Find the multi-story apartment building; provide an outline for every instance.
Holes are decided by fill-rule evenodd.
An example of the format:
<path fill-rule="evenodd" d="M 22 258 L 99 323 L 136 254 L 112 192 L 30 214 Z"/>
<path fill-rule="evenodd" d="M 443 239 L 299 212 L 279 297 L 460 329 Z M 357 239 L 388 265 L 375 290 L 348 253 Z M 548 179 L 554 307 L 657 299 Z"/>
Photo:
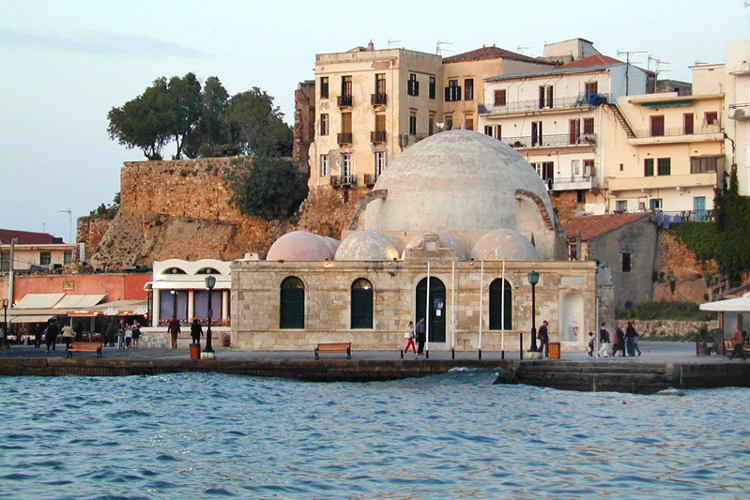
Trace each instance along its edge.
<path fill-rule="evenodd" d="M 77 244 L 65 244 L 62 239 L 45 233 L 0 229 L 0 271 L 10 271 L 12 266 L 13 271 L 26 271 L 34 269 L 50 269 L 77 262 Z M 13 247 L 13 261 L 11 265 L 11 241 L 15 239 Z"/>
<path fill-rule="evenodd" d="M 371 43 L 367 48 L 359 47 L 346 52 L 316 55 L 315 106 L 315 130 L 313 143 L 310 149 L 310 188 L 323 186 L 344 187 L 372 186 L 386 165 L 405 148 L 434 133 L 453 128 L 474 129 L 479 109 L 483 103 L 485 77 L 504 73 L 548 69 L 553 64 L 491 46 L 443 59 L 441 56 L 399 48 L 376 50 Z"/>
<path fill-rule="evenodd" d="M 604 162 L 609 145 L 608 140 L 619 125 L 620 115 L 614 104 L 619 96 L 645 93 L 653 88 L 653 74 L 631 65 L 596 53 L 544 72 L 489 77 L 485 82 L 485 104 L 480 111 L 480 128 L 486 134 L 496 138 L 513 147 L 528 160 L 558 199 L 562 196 L 564 201 L 590 213 L 604 213 L 607 201 L 600 191 L 605 179 Z"/>
<path fill-rule="evenodd" d="M 727 147 L 728 167 L 734 163 L 737 167 L 739 193 L 745 196 L 750 196 L 750 40 L 728 41 L 725 47 L 724 81 L 725 103 L 725 131 L 727 135 Z"/>
<path fill-rule="evenodd" d="M 605 159 L 605 183 L 608 211 L 631 211 L 643 210 L 662 211 L 672 215 L 700 220 L 708 219 L 713 206 L 714 190 L 723 177 L 725 160 L 723 122 L 723 65 L 704 65 L 693 67 L 693 95 L 680 95 L 675 92 L 618 97 L 617 104 L 624 120 L 607 142 L 607 155 Z"/>

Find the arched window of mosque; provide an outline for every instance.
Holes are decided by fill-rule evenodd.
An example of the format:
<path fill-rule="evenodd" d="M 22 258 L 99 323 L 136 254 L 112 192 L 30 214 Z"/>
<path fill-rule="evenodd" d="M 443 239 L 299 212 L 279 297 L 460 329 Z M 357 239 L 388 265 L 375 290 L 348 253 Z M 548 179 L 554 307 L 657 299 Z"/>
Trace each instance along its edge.
<path fill-rule="evenodd" d="M 512 330 L 512 289 L 510 283 L 501 279 L 496 279 L 490 284 L 489 291 L 489 317 L 490 321 L 489 330 L 500 330 L 504 327 L 505 330 Z M 504 307 L 504 319 L 501 315 Z M 504 296 L 504 304 L 503 301 L 503 294 Z"/>
<path fill-rule="evenodd" d="M 206 268 L 202 268 L 195 274 L 221 274 L 219 271 L 214 268 L 210 267 L 204 267 Z"/>
<path fill-rule="evenodd" d="M 363 277 L 354 281 L 351 287 L 351 329 L 369 329 L 373 328 L 373 288 L 371 282 Z"/>
<path fill-rule="evenodd" d="M 304 284 L 299 278 L 291 276 L 284 279 L 281 285 L 280 310 L 280 328 L 285 329 L 304 329 Z"/>
<path fill-rule="evenodd" d="M 164 274 L 186 274 L 186 273 L 183 269 L 176 267 L 166 269 L 163 273 Z"/>

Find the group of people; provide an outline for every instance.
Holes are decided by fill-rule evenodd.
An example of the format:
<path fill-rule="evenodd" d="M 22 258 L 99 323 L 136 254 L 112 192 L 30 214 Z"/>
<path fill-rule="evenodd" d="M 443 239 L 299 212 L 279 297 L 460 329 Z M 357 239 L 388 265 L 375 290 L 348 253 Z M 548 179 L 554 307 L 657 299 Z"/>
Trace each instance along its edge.
<path fill-rule="evenodd" d="M 109 321 L 102 340 L 105 345 L 109 344 L 112 348 L 117 342 L 117 349 L 137 349 L 139 346 L 139 341 L 141 334 L 139 321 L 134 320 L 132 324 L 127 324 L 122 317 L 116 325 L 113 321 Z"/>
<path fill-rule="evenodd" d="M 409 321 L 406 332 L 403 337 L 407 339 L 407 344 L 403 351 L 405 355 L 411 347 L 415 355 L 422 355 L 424 351 L 424 347 L 426 340 L 426 327 L 424 318 L 420 318 L 417 323 L 416 328 L 413 321 Z"/>
<path fill-rule="evenodd" d="M 614 339 L 611 339 L 606 322 L 602 322 L 599 332 L 599 349 L 597 352 L 598 357 L 615 357 L 619 351 L 622 357 L 626 356 L 641 356 L 642 354 L 638 344 L 638 339 L 639 335 L 636 329 L 634 321 L 628 321 L 624 332 L 618 324 L 615 328 Z M 593 332 L 589 332 L 589 348 L 588 355 L 593 357 L 595 348 L 595 340 Z"/>

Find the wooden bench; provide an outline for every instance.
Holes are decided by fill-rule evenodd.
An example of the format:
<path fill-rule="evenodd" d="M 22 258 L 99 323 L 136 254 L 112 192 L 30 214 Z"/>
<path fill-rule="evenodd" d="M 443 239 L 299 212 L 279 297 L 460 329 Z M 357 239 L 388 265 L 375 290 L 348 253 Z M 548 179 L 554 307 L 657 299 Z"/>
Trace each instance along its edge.
<path fill-rule="evenodd" d="M 347 359 L 351 359 L 351 342 L 343 342 L 341 343 L 319 343 L 315 348 L 314 352 L 315 360 L 319 360 L 319 353 L 347 353 Z"/>
<path fill-rule="evenodd" d="M 97 352 L 97 357 L 102 358 L 102 342 L 73 342 L 70 348 L 67 349 L 67 357 L 72 357 L 72 352 Z"/>
<path fill-rule="evenodd" d="M 731 355 L 734 349 L 734 342 L 730 339 L 724 341 L 725 345 L 725 352 L 727 356 Z M 743 346 L 743 350 L 745 354 L 746 355 L 750 355 L 750 344 L 744 344 Z"/>

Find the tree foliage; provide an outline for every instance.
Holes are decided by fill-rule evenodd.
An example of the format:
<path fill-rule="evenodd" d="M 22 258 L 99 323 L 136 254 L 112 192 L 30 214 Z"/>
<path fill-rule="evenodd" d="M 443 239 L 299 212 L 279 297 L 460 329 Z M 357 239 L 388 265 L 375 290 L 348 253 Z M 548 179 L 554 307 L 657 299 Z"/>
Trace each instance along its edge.
<path fill-rule="evenodd" d="M 258 153 L 250 157 L 239 157 L 232 162 L 232 167 L 225 178 L 233 194 L 229 202 L 236 207 L 245 215 L 256 216 L 269 220 L 288 217 L 294 213 L 305 198 L 307 193 L 307 187 L 304 177 L 299 174 L 296 167 L 289 161 L 282 158 L 264 153 Z"/>
<path fill-rule="evenodd" d="M 161 150 L 171 141 L 176 145 L 175 160 L 185 156 L 189 158 L 257 153 L 279 156 L 291 154 L 293 138 L 292 129 L 283 122 L 283 116 L 278 107 L 274 106 L 272 97 L 257 87 L 230 97 L 218 78 L 214 76 L 208 77 L 203 88 L 194 73 L 188 73 L 182 77 L 174 76 L 168 80 L 164 77 L 158 78 L 139 96 L 119 107 L 112 108 L 108 114 L 109 122 L 108 130 L 110 138 L 129 148 L 140 148 L 149 160 L 162 159 Z"/>

